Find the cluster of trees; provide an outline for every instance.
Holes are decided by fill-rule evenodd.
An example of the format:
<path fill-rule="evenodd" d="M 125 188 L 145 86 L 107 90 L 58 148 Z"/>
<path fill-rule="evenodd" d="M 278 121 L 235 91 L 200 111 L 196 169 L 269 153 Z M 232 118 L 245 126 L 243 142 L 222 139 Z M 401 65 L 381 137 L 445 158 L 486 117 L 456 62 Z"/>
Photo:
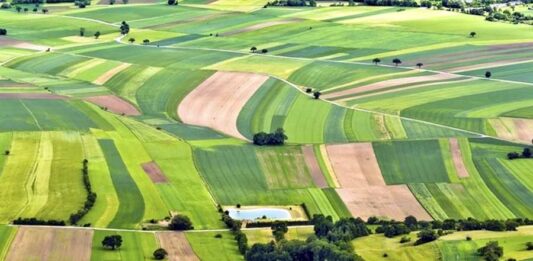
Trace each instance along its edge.
<path fill-rule="evenodd" d="M 163 248 L 160 248 L 156 249 L 153 253 L 154 259 L 158 260 L 162 260 L 166 258 L 168 256 L 168 252 L 164 249 Z"/>
<path fill-rule="evenodd" d="M 124 21 L 123 20 L 120 27 L 120 31 L 122 35 L 124 35 L 128 34 L 130 30 L 130 26 Z"/>
<path fill-rule="evenodd" d="M 465 231 L 478 230 L 501 231 L 515 231 L 518 226 L 529 225 L 533 225 L 533 220 L 526 218 L 518 218 L 503 220 L 498 220 L 492 219 L 481 221 L 471 218 L 457 220 L 453 219 L 447 219 L 443 221 L 436 220 L 430 221 L 418 221 L 414 216 L 407 216 L 403 222 L 395 221 L 381 220 L 375 217 L 371 217 L 367 220 L 367 224 L 376 225 L 382 225 L 376 229 L 376 233 L 384 233 L 385 236 L 392 237 L 398 235 L 406 234 L 412 231 L 430 229 L 452 230 Z"/>
<path fill-rule="evenodd" d="M 509 160 L 517 159 L 522 158 L 530 158 L 532 157 L 532 153 L 530 148 L 524 148 L 522 152 L 523 153 L 512 152 L 508 153 L 507 156 Z"/>
<path fill-rule="evenodd" d="M 92 3 L 91 2 L 90 0 L 75 0 L 74 3 L 74 5 L 79 7 L 80 8 L 84 8 Z"/>
<path fill-rule="evenodd" d="M 112 5 L 114 5 L 116 2 L 116 0 L 109 0 L 109 4 Z M 129 2 L 129 0 L 122 0 L 123 5 L 124 4 L 128 4 Z"/>
<path fill-rule="evenodd" d="M 222 207 L 218 206 L 219 210 L 222 214 L 222 220 L 225 224 L 230 230 L 233 234 L 238 246 L 239 252 L 244 255 L 249 249 L 247 236 L 241 231 L 242 223 L 241 221 L 232 219 L 229 215 L 228 212 L 222 212 Z"/>
<path fill-rule="evenodd" d="M 269 133 L 261 132 L 254 134 L 253 139 L 253 144 L 261 146 L 266 145 L 283 145 L 285 141 L 288 137 L 285 134 L 283 129 L 282 128 L 278 128 L 274 133 Z"/>
<path fill-rule="evenodd" d="M 191 221 L 187 216 L 180 214 L 173 216 L 168 226 L 170 230 L 177 230 L 179 231 L 190 230 L 194 229 L 193 225 Z"/>
<path fill-rule="evenodd" d="M 264 6 L 265 8 L 268 6 L 305 6 L 316 7 L 317 5 L 315 0 L 310 0 L 306 2 L 305 0 L 275 0 L 271 2 L 269 2 Z"/>
<path fill-rule="evenodd" d="M 392 6 L 411 7 L 419 7 L 419 5 L 417 1 L 413 0 L 364 0 L 364 3 L 368 5 L 375 6 Z"/>
<path fill-rule="evenodd" d="M 122 237 L 119 235 L 111 235 L 104 237 L 104 238 L 102 242 L 102 246 L 107 249 L 115 250 L 121 247 L 123 240 L 122 242 Z"/>
<path fill-rule="evenodd" d="M 38 225 L 57 226 L 65 226 L 66 222 L 63 220 L 42 220 L 35 218 L 22 218 L 20 217 L 18 218 L 12 222 L 15 225 Z"/>
<path fill-rule="evenodd" d="M 87 159 L 84 159 L 82 165 L 83 184 L 87 192 L 87 195 L 86 200 L 83 207 L 75 213 L 71 214 L 69 219 L 71 224 L 75 225 L 80 220 L 91 210 L 95 203 L 96 202 L 97 194 L 92 191 L 92 188 L 89 176 L 88 163 L 89 163 Z"/>
<path fill-rule="evenodd" d="M 350 241 L 358 237 L 369 235 L 370 231 L 366 226 L 364 221 L 360 219 L 348 218 L 333 222 L 331 216 L 315 215 L 312 220 L 314 227 L 315 235 L 310 236 L 306 241 L 296 240 L 285 240 L 285 234 L 288 230 L 286 223 L 282 222 L 274 222 L 271 228 L 275 241 L 265 244 L 255 244 L 247 251 L 245 256 L 247 261 L 268 260 L 343 260 L 349 261 L 362 260 L 362 258 L 355 254 Z"/>
<path fill-rule="evenodd" d="M 0 36 L 4 36 L 7 35 L 7 29 L 1 28 L 0 29 Z"/>
<path fill-rule="evenodd" d="M 268 49 L 262 49 L 259 51 L 257 47 L 254 46 L 250 48 L 250 51 L 253 53 L 260 53 L 264 54 L 268 53 Z"/>

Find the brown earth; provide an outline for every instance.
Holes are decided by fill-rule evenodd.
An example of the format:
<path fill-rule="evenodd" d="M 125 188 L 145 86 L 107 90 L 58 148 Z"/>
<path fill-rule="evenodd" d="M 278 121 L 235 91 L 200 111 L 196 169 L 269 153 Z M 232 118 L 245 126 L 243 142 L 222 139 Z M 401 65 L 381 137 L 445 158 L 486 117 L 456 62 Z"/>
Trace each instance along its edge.
<path fill-rule="evenodd" d="M 145 172 L 151 179 L 154 183 L 164 183 L 168 182 L 167 178 L 157 164 L 157 163 L 152 161 L 147 163 L 142 164 L 142 167 Z"/>
<path fill-rule="evenodd" d="M 403 220 L 407 215 L 412 215 L 421 220 L 431 220 L 430 216 L 419 203 L 406 185 L 399 185 L 387 186 L 383 178 L 375 155 L 371 143 L 356 143 L 352 144 L 328 145 L 327 150 L 331 164 L 341 187 L 337 192 L 352 214 L 354 216 L 365 219 L 371 216 L 379 216 Z"/>
<path fill-rule="evenodd" d="M 446 69 L 447 72 L 453 73 L 457 73 L 476 70 L 481 69 L 486 69 L 498 67 L 511 65 L 525 63 L 533 62 L 533 60 L 528 58 L 529 59 L 517 58 L 519 59 L 505 60 L 504 60 L 493 62 L 477 64 L 467 66 L 463 66 Z"/>
<path fill-rule="evenodd" d="M 310 145 L 302 147 L 302 150 L 304 157 L 305 162 L 309 170 L 313 180 L 316 186 L 320 188 L 327 188 L 328 186 L 327 182 L 321 169 L 315 156 L 315 154 L 312 146 Z"/>
<path fill-rule="evenodd" d="M 165 249 L 168 253 L 168 260 L 173 261 L 199 261 L 199 259 L 194 252 L 183 232 L 160 232 L 156 234 L 159 241 L 161 247 Z"/>
<path fill-rule="evenodd" d="M 0 99 L 35 99 L 50 100 L 59 99 L 63 100 L 69 98 L 65 96 L 64 96 L 47 93 L 0 93 Z"/>
<path fill-rule="evenodd" d="M 131 66 L 131 64 L 125 63 L 122 64 L 108 71 L 100 76 L 95 80 L 94 79 L 93 83 L 98 85 L 102 85 L 108 81 L 110 79 L 117 74 L 130 66 Z"/>
<path fill-rule="evenodd" d="M 515 119 L 513 120 L 517 134 L 517 138 L 522 141 L 530 143 L 533 139 L 533 122 L 532 120 L 520 119 Z"/>
<path fill-rule="evenodd" d="M 419 76 L 413 77 L 399 78 L 377 82 L 363 86 L 353 88 L 336 92 L 334 92 L 322 95 L 323 98 L 328 99 L 332 99 L 339 98 L 345 96 L 355 95 L 361 93 L 383 89 L 398 86 L 412 84 L 416 84 L 426 82 L 447 80 L 460 77 L 460 76 L 445 73 L 436 74 L 427 76 Z"/>
<path fill-rule="evenodd" d="M 130 116 L 136 116 L 141 114 L 136 107 L 124 100 L 117 96 L 113 95 L 103 95 L 101 96 L 96 96 L 85 98 L 84 100 L 88 101 L 101 107 L 106 107 L 110 111 L 117 114 L 122 114 Z"/>
<path fill-rule="evenodd" d="M 182 121 L 187 124 L 209 127 L 231 136 L 246 140 L 246 138 L 238 131 L 237 124 L 237 119 L 242 108 L 251 97 L 268 78 L 267 76 L 249 73 L 223 72 L 217 72 L 210 77 L 189 93 L 179 105 L 177 109 L 177 113 Z"/>
<path fill-rule="evenodd" d="M 469 174 L 464 163 L 462 156 L 462 154 L 457 138 L 451 138 L 449 141 L 451 153 L 452 153 L 452 157 L 454 164 L 456 170 L 458 175 L 460 178 L 464 178 L 469 177 Z"/>
<path fill-rule="evenodd" d="M 1 37 L 0 38 L 0 47 L 11 47 L 23 49 L 38 51 L 44 51 L 48 49 L 50 47 L 39 45 L 33 44 L 28 42 L 9 38 L 3 36 Z"/>
<path fill-rule="evenodd" d="M 93 231 L 88 229 L 74 229 L 56 228 L 34 227 L 26 227 L 24 226 L 19 228 L 7 255 L 6 260 L 10 261 L 35 260 L 66 261 L 75 260 L 79 261 L 90 260 L 92 243 Z"/>

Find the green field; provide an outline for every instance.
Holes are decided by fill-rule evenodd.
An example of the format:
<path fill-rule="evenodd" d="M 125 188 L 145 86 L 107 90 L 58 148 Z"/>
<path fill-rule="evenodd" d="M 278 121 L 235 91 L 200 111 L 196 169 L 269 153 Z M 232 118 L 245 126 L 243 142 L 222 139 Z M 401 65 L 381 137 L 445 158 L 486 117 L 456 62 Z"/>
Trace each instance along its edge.
<path fill-rule="evenodd" d="M 526 157 L 509 161 L 507 153 L 532 149 L 533 129 L 533 33 L 530 19 L 488 22 L 483 16 L 466 14 L 433 0 L 433 9 L 401 6 L 370 6 L 360 1 L 349 7 L 347 2 L 319 2 L 317 6 L 273 6 L 257 0 L 185 0 L 174 6 L 160 0 L 98 1 L 93 2 L 24 4 L 8 0 L 0 8 L 0 29 L 7 29 L 0 41 L 0 259 L 7 259 L 20 230 L 10 224 L 16 219 L 61 220 L 71 227 L 70 215 L 79 211 L 87 212 L 77 224 L 92 228 L 91 260 L 152 260 L 152 252 L 162 244 L 154 229 L 165 229 L 168 219 L 177 214 L 189 216 L 195 230 L 184 234 L 187 241 L 173 242 L 169 260 L 180 260 L 186 251 L 202 260 L 243 260 L 233 234 L 225 229 L 218 206 L 283 207 L 302 206 L 309 219 L 315 214 L 330 215 L 333 220 L 367 214 L 354 212 L 355 205 L 379 216 L 387 198 L 375 194 L 375 204 L 366 204 L 357 183 L 379 181 L 379 192 L 404 186 L 433 220 L 477 218 L 483 219 L 533 218 L 533 183 L 530 177 L 533 161 Z M 505 247 L 504 259 L 531 260 L 533 255 L 523 250 L 525 242 L 533 240 L 530 226 L 511 232 L 456 232 L 420 246 L 398 243 L 399 239 L 372 235 L 348 242 L 364 260 L 383 260 L 386 252 L 390 260 L 479 260 L 474 251 L 492 239 Z M 282 127 L 287 138 L 282 146 L 257 146 L 251 143 L 258 132 L 271 133 Z M 330 145 L 367 142 L 367 155 L 356 150 L 357 160 L 330 153 Z M 244 230 L 250 247 L 255 243 L 269 243 L 273 238 L 269 226 Z M 119 233 L 125 242 L 117 251 L 103 249 L 101 242 L 106 235 Z M 312 227 L 291 227 L 286 238 L 304 240 L 312 234 Z M 89 184 L 97 198 L 89 206 L 82 168 L 86 161 Z M 503 9 L 532 15 L 527 4 Z M 183 116 L 182 110 L 199 117 L 194 126 Z M 464 10 L 490 4 L 464 2 Z M 255 87 L 254 76 L 268 79 Z M 122 114 L 132 106 L 139 112 Z M 201 97 L 201 102 L 187 100 Z"/>

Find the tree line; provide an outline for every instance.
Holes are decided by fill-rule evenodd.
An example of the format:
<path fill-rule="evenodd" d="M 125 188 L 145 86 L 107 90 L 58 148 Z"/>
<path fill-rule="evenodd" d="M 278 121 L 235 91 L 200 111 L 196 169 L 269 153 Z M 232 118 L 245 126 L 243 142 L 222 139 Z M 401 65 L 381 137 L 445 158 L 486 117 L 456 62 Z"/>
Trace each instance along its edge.
<path fill-rule="evenodd" d="M 88 166 L 89 162 L 87 159 L 84 159 L 82 163 L 82 170 L 83 182 L 87 195 L 85 202 L 82 208 L 76 212 L 70 215 L 69 220 L 72 225 L 76 225 L 92 208 L 96 202 L 97 194 L 94 192 L 92 190 L 91 182 L 90 182 Z M 90 224 L 86 224 L 85 226 L 90 226 Z"/>

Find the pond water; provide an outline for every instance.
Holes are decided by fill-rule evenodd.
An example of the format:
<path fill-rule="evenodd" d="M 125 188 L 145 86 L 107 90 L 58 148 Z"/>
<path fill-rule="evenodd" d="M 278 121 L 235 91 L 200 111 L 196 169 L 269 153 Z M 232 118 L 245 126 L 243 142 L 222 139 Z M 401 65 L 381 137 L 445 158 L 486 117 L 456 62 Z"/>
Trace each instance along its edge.
<path fill-rule="evenodd" d="M 274 219 L 278 220 L 283 219 L 291 219 L 291 215 L 289 211 L 285 209 L 273 208 L 266 208 L 246 209 L 228 208 L 229 214 L 230 217 L 237 220 L 250 220 L 261 219 L 264 215 L 268 219 Z"/>

